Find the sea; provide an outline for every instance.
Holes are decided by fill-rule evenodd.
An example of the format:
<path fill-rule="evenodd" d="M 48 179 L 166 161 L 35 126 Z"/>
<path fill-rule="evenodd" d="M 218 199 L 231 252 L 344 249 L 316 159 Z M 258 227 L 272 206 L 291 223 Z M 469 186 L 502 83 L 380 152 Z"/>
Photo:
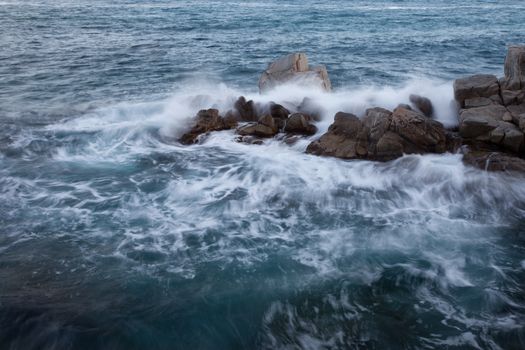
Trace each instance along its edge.
<path fill-rule="evenodd" d="M 369 107 L 394 108 L 415 93 L 432 99 L 436 119 L 451 129 L 458 124 L 452 86 L 454 79 L 477 73 L 501 75 L 508 46 L 525 43 L 525 2 L 520 0 L 331 0 L 204 1 L 200 0 L 1 0 L 0 5 L 0 349 L 184 349 L 525 349 L 525 174 L 488 172 L 463 165 L 461 154 L 409 155 L 390 162 L 348 161 L 304 154 L 308 144 L 326 131 L 338 110 L 361 115 Z M 262 146 L 237 143 L 233 131 L 213 132 L 199 144 L 184 147 L 177 141 L 199 109 L 215 107 L 224 114 L 241 95 L 258 103 L 298 104 L 307 96 L 324 109 L 317 134 L 290 145 L 278 140 L 267 140 Z M 330 94 L 307 86 L 284 85 L 260 95 L 257 80 L 270 62 L 291 52 L 306 52 L 311 65 L 325 64 L 334 88 Z"/>

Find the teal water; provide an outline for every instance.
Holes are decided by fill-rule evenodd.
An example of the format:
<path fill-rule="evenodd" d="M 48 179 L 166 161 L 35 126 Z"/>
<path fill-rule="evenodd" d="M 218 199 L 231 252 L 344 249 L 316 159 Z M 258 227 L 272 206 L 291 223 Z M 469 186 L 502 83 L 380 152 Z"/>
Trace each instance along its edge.
<path fill-rule="evenodd" d="M 226 111 L 240 94 L 261 102 L 298 103 L 307 95 L 325 108 L 317 137 L 327 128 L 338 110 L 360 113 L 369 106 L 395 107 L 415 91 L 433 99 L 438 119 L 447 125 L 456 124 L 450 81 L 460 76 L 479 72 L 501 75 L 507 45 L 525 43 L 525 4 L 521 1 L 293 1 L 246 2 L 230 1 L 55 1 L 0 1 L 0 349 L 523 349 L 525 344 L 525 177 L 517 174 L 488 173 L 463 166 L 460 155 L 407 156 L 387 164 L 313 157 L 303 153 L 309 139 L 290 146 L 274 140 L 258 147 L 236 143 L 232 132 L 215 133 L 200 145 L 184 147 L 174 141 L 198 109 L 213 106 Z M 312 62 L 326 64 L 335 90 L 332 94 L 291 86 L 260 96 L 256 87 L 260 72 L 275 58 L 292 51 L 305 51 Z"/>

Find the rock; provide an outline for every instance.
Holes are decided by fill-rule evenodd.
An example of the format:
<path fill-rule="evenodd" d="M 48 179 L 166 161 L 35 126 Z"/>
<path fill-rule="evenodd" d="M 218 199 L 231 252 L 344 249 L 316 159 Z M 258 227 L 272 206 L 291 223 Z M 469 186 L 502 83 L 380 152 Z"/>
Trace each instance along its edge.
<path fill-rule="evenodd" d="M 274 119 L 268 114 L 261 116 L 257 123 L 249 123 L 238 128 L 236 132 L 242 136 L 255 136 L 265 138 L 272 137 L 277 134 L 278 128 L 276 124 Z"/>
<path fill-rule="evenodd" d="M 499 152 L 479 151 L 468 151 L 463 157 L 463 162 L 468 165 L 484 170 L 491 171 L 522 172 L 525 172 L 525 160 L 521 158 Z"/>
<path fill-rule="evenodd" d="M 410 105 L 401 103 L 402 104 L 397 104 L 399 105 L 395 108 L 403 108 L 408 110 L 412 110 L 412 107 Z"/>
<path fill-rule="evenodd" d="M 282 105 L 271 102 L 270 103 L 270 104 L 263 109 L 265 113 L 270 115 L 273 117 L 277 127 L 280 130 L 284 128 L 287 119 L 289 114 L 290 114 L 290 111 L 283 106 Z"/>
<path fill-rule="evenodd" d="M 218 131 L 233 128 L 237 126 L 237 123 L 230 120 L 225 121 L 219 114 L 218 109 L 209 109 L 205 110 L 200 110 L 195 118 L 195 123 L 188 133 L 183 134 L 179 140 L 183 144 L 187 145 L 197 143 L 199 135 L 205 134 L 212 131 Z"/>
<path fill-rule="evenodd" d="M 495 103 L 492 99 L 484 97 L 474 97 L 476 98 L 466 99 L 464 102 L 464 107 L 468 109 L 469 108 L 473 108 L 487 106 Z"/>
<path fill-rule="evenodd" d="M 513 123 L 518 126 L 519 129 L 523 132 L 525 132 L 525 114 L 520 114 L 522 115 L 519 115 L 515 118 L 513 118 Z"/>
<path fill-rule="evenodd" d="M 232 129 L 237 127 L 238 123 L 237 117 L 230 111 L 223 117 L 223 121 L 226 129 Z"/>
<path fill-rule="evenodd" d="M 511 113 L 507 111 L 502 117 L 502 120 L 506 122 L 512 122 L 513 120 Z"/>
<path fill-rule="evenodd" d="M 504 105 L 506 106 L 513 105 L 517 105 L 522 103 L 525 102 L 525 91 L 518 90 L 512 91 L 514 90 L 502 90 L 501 93 L 501 97 Z"/>
<path fill-rule="evenodd" d="M 365 115 L 363 119 L 363 123 L 368 130 L 369 141 L 368 150 L 369 155 L 378 156 L 380 157 L 385 156 L 384 149 L 385 142 L 389 143 L 391 141 L 385 140 L 383 141 L 382 146 L 383 148 L 378 152 L 376 148 L 380 140 L 385 134 L 387 132 L 391 122 L 391 118 L 392 112 L 388 110 L 381 108 L 375 108 L 367 109 Z M 394 155 L 398 154 L 397 150 Z M 402 155 L 402 148 L 401 153 Z"/>
<path fill-rule="evenodd" d="M 403 156 L 404 150 L 404 142 L 402 138 L 397 134 L 391 131 L 387 131 L 378 141 L 375 147 L 375 151 L 373 155 L 372 159 L 385 160 L 389 160 L 398 158 Z"/>
<path fill-rule="evenodd" d="M 504 70 L 505 78 L 501 82 L 503 88 L 507 90 L 525 90 L 525 46 L 512 46 L 509 47 L 505 61 Z"/>
<path fill-rule="evenodd" d="M 309 123 L 310 117 L 307 115 L 300 113 L 293 113 L 288 119 L 284 127 L 284 131 L 288 133 L 302 134 L 307 135 L 314 135 L 317 131 L 317 127 L 314 125 Z"/>
<path fill-rule="evenodd" d="M 465 138 L 470 138 L 502 146 L 506 149 L 515 152 L 520 152 L 523 148 L 524 139 L 522 131 L 515 125 L 509 122 L 513 119 L 510 112 L 504 107 L 499 105 L 489 105 L 489 106 L 467 109 L 460 112 L 460 122 L 459 131 L 461 136 Z"/>
<path fill-rule="evenodd" d="M 246 101 L 245 96 L 240 96 L 234 104 L 234 113 L 238 118 L 239 121 L 257 121 L 258 118 L 254 102 L 252 100 Z"/>
<path fill-rule="evenodd" d="M 516 125 L 516 120 L 520 118 L 519 117 L 520 115 L 525 114 L 525 103 L 521 103 L 523 104 L 515 105 L 511 105 L 507 106 L 507 109 L 511 115 Z"/>
<path fill-rule="evenodd" d="M 265 126 L 269 127 L 272 131 L 273 133 L 277 133 L 278 129 L 278 127 L 274 119 L 271 115 L 267 114 L 259 118 L 258 123 Z"/>
<path fill-rule="evenodd" d="M 521 152 L 523 150 L 524 140 L 524 136 L 523 132 L 518 129 L 515 125 L 510 123 L 502 122 L 498 128 L 504 130 L 504 137 L 501 143 L 505 148 L 517 153 Z"/>
<path fill-rule="evenodd" d="M 324 91 L 331 91 L 331 84 L 325 67 L 323 66 L 314 67 L 310 70 L 307 57 L 304 53 L 294 53 L 286 56 L 282 57 L 271 63 L 261 76 L 259 82 L 259 88 L 260 92 L 267 91 L 283 83 L 292 82 L 302 85 L 312 85 L 320 87 Z"/>
<path fill-rule="evenodd" d="M 507 111 L 505 107 L 498 105 L 489 105 L 487 106 L 467 109 L 460 111 L 459 124 L 459 131 L 461 136 L 467 138 L 476 138 L 482 136 L 487 136 L 487 134 L 498 126 L 499 122 L 503 120 L 503 117 Z"/>
<path fill-rule="evenodd" d="M 445 129 L 441 123 L 424 116 L 416 112 L 402 108 L 397 108 L 393 111 L 392 120 L 388 130 L 395 132 L 405 140 L 406 140 L 404 149 L 406 153 L 442 153 L 446 151 L 446 142 Z"/>
<path fill-rule="evenodd" d="M 358 159 L 389 160 L 397 158 L 404 154 L 417 153 L 441 153 L 447 150 L 447 138 L 443 125 L 417 112 L 399 106 L 393 112 L 380 108 L 374 108 L 367 110 L 362 122 L 355 115 L 338 112 L 334 118 L 334 122 L 320 139 L 313 142 L 308 146 L 306 152 L 318 155 L 332 156 L 347 159 Z"/>
<path fill-rule="evenodd" d="M 491 97 L 499 94 L 499 83 L 497 78 L 493 75 L 480 74 L 460 79 L 457 79 L 454 83 L 454 95 L 461 107 L 465 107 L 465 100 L 480 97 L 492 98 Z"/>
<path fill-rule="evenodd" d="M 430 118 L 434 117 L 433 116 L 433 106 L 431 102 L 428 98 L 413 94 L 412 93 L 409 97 L 410 102 L 421 112 L 426 116 Z"/>
<path fill-rule="evenodd" d="M 264 138 L 268 138 L 274 136 L 276 133 L 272 128 L 258 123 L 249 123 L 247 124 L 242 126 L 237 129 L 237 133 L 242 136 L 248 136 L 248 135 L 261 137 Z"/>
<path fill-rule="evenodd" d="M 366 130 L 359 118 L 352 114 L 338 112 L 334 118 L 334 122 L 329 128 L 327 132 L 320 139 L 313 142 L 308 145 L 306 152 L 315 155 L 331 156 L 346 159 L 352 159 L 364 157 L 367 153 L 367 135 Z"/>
<path fill-rule="evenodd" d="M 271 102 L 270 105 L 269 111 L 271 116 L 276 119 L 287 119 L 290 114 L 290 111 L 283 106 L 282 105 Z"/>

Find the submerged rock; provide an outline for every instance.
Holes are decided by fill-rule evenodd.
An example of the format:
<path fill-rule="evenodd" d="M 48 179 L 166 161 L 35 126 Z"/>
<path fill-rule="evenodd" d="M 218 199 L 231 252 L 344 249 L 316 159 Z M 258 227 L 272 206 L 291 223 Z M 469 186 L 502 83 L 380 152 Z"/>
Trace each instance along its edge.
<path fill-rule="evenodd" d="M 259 82 L 259 90 L 262 92 L 267 91 L 283 83 L 292 82 L 302 85 L 316 86 L 325 91 L 331 91 L 331 85 L 326 68 L 323 66 L 319 66 L 310 68 L 308 62 L 307 56 L 303 53 L 293 53 L 286 56 L 282 57 L 271 63 L 261 76 Z"/>
<path fill-rule="evenodd" d="M 235 139 L 236 143 L 237 142 L 256 145 L 261 145 L 263 144 L 263 140 L 259 138 L 252 136 L 240 136 Z"/>

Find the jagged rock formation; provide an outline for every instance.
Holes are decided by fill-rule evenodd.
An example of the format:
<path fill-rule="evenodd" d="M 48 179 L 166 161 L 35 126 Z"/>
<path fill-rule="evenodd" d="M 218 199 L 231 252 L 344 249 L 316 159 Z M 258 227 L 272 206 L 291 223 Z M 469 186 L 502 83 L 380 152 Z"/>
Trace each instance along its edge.
<path fill-rule="evenodd" d="M 463 151 L 465 163 L 487 170 L 525 171 L 525 47 L 514 46 L 509 49 L 505 62 L 505 77 L 499 79 L 493 75 L 481 74 L 459 79 L 454 82 L 454 94 L 458 107 L 458 131 L 446 130 L 440 122 L 433 120 L 434 110 L 432 103 L 428 98 L 417 95 L 410 95 L 409 99 L 413 107 L 402 103 L 392 111 L 377 107 L 368 109 L 361 118 L 349 113 L 338 112 L 327 132 L 310 143 L 305 151 L 310 154 L 348 159 L 391 160 L 407 154 L 441 153 Z M 262 105 L 241 96 L 222 118 L 217 109 L 200 110 L 191 129 L 179 139 L 182 144 L 192 144 L 198 142 L 209 132 L 230 129 L 235 129 L 237 141 L 252 144 L 262 144 L 264 139 L 274 137 L 289 145 L 295 143 L 298 139 L 316 134 L 317 128 L 315 124 L 326 111 L 307 97 L 298 105 L 287 108 L 272 102 Z M 321 88 L 329 91 L 330 83 L 325 69 L 310 69 L 305 55 L 299 53 L 286 56 L 272 63 L 260 78 L 259 87 L 263 91 L 287 81 L 312 77 Z"/>
<path fill-rule="evenodd" d="M 389 160 L 397 158 L 405 154 L 444 153 L 447 149 L 447 141 L 445 129 L 441 123 L 431 119 L 420 113 L 403 107 L 398 107 L 392 112 L 382 108 L 376 108 L 368 109 L 362 120 L 354 115 L 340 112 L 336 114 L 334 122 L 320 139 L 313 142 L 308 146 L 306 152 L 317 155 L 332 156 L 347 159 L 358 159 Z"/>
<path fill-rule="evenodd" d="M 510 47 L 505 62 L 505 77 L 498 80 L 495 75 L 476 75 L 456 80 L 454 84 L 454 96 L 460 107 L 459 114 L 459 130 L 462 137 L 499 145 L 505 149 L 522 155 L 525 145 L 524 133 L 525 129 L 525 47 Z"/>

